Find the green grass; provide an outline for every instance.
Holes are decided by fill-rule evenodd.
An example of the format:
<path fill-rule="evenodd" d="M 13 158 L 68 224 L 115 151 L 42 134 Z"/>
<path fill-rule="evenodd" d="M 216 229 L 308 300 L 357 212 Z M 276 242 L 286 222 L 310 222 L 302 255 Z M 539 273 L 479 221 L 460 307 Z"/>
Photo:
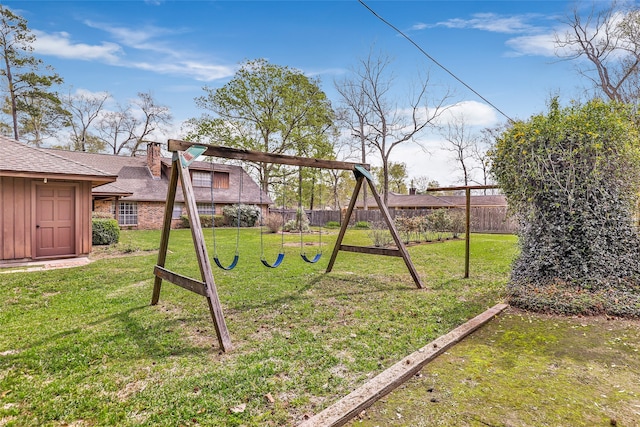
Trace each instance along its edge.
<path fill-rule="evenodd" d="M 318 264 L 305 264 L 299 256 L 298 235 L 287 236 L 286 258 L 280 269 L 266 269 L 260 262 L 260 234 L 255 228 L 241 230 L 240 262 L 235 270 L 213 272 L 235 350 L 221 354 L 206 303 L 202 297 L 165 282 L 158 306 L 149 306 L 153 284 L 152 270 L 158 255 L 142 251 L 159 247 L 159 231 L 123 231 L 119 248 L 99 249 L 99 259 L 82 268 L 2 274 L 0 288 L 0 426 L 198 425 L 253 426 L 292 425 L 326 407 L 402 357 L 502 300 L 510 263 L 516 250 L 515 236 L 476 235 L 472 239 L 471 279 L 464 279 L 464 240 L 410 247 L 409 251 L 427 289 L 417 290 L 401 259 L 340 252 L 333 273 L 324 273 L 336 234 L 323 236 L 325 255 Z M 173 230 L 171 236 L 167 268 L 194 278 L 199 274 L 189 230 Z M 222 229 L 217 234 L 219 256 L 224 264 L 231 260 L 235 247 L 235 229 Z M 280 247 L 280 235 L 265 235 L 266 257 L 273 262 Z M 349 230 L 345 244 L 370 244 L 365 231 Z M 125 256 L 111 257 L 120 250 Z"/>

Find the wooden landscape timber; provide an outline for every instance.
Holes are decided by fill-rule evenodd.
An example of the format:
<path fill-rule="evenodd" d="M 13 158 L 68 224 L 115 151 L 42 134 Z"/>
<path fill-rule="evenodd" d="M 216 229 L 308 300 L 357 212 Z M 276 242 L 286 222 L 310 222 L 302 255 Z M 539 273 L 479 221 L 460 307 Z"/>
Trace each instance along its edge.
<path fill-rule="evenodd" d="M 298 425 L 298 427 L 333 427 L 342 426 L 378 400 L 415 375 L 428 363 L 472 333 L 506 309 L 508 304 L 498 304 L 448 333 L 440 337 L 401 360 L 340 400 L 319 413 Z"/>

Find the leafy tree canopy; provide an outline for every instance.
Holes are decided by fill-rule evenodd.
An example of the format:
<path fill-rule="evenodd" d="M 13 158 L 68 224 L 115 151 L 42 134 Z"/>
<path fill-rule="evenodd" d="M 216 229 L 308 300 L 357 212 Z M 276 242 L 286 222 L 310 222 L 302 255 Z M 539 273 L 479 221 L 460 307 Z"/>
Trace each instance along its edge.
<path fill-rule="evenodd" d="M 284 66 L 274 65 L 263 59 L 244 62 L 236 73 L 233 79 L 219 89 L 204 87 L 206 94 L 196 99 L 196 104 L 209 113 L 200 118 L 190 120 L 191 130 L 186 139 L 229 146 L 233 146 L 272 153 L 291 154 L 310 157 L 327 155 L 332 149 L 328 141 L 333 127 L 334 113 L 328 99 L 319 86 L 319 82 L 306 76 L 299 71 Z M 278 165 L 257 165 L 262 185 L 266 189 L 270 182 L 270 177 L 279 169 Z"/>

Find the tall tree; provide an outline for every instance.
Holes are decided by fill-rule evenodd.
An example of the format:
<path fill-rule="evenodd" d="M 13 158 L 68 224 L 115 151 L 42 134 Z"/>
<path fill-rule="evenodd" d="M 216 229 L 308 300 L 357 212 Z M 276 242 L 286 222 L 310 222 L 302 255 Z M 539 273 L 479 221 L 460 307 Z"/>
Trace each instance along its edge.
<path fill-rule="evenodd" d="M 356 96 L 358 103 L 347 103 L 351 109 L 360 109 L 353 115 L 357 120 L 364 119 L 363 133 L 370 148 L 380 156 L 382 162 L 383 178 L 382 187 L 385 205 L 388 201 L 390 157 L 393 149 L 401 144 L 413 142 L 417 143 L 416 139 L 422 132 L 433 124 L 446 108 L 444 103 L 450 96 L 446 93 L 430 105 L 427 93 L 429 86 L 429 76 L 423 77 L 405 103 L 400 104 L 397 96 L 394 92 L 394 76 L 390 69 L 391 60 L 387 55 L 370 52 L 367 58 L 360 60 L 351 84 L 350 89 L 362 92 L 362 97 L 349 93 L 349 96 Z M 351 129 L 358 129 L 360 125 L 352 122 Z"/>
<path fill-rule="evenodd" d="M 204 87 L 206 95 L 196 98 L 197 107 L 212 113 L 190 121 L 191 129 L 187 137 L 193 140 L 204 141 L 273 153 L 303 155 L 321 154 L 329 145 L 327 141 L 333 124 L 334 114 L 331 105 L 324 92 L 320 89 L 318 80 L 308 78 L 298 70 L 272 64 L 263 59 L 243 62 L 232 80 L 219 89 Z M 271 176 L 280 166 L 272 164 L 258 163 L 256 165 L 263 190 L 268 191 Z"/>
<path fill-rule="evenodd" d="M 464 185 L 467 186 L 472 179 L 471 175 L 473 167 L 473 149 L 477 142 L 477 137 L 472 131 L 466 122 L 462 114 L 453 115 L 445 124 L 440 127 L 440 133 L 446 142 L 442 145 L 444 150 L 450 152 L 456 164 L 461 172 Z"/>
<path fill-rule="evenodd" d="M 18 102 L 20 113 L 18 117 L 19 121 L 19 133 L 21 138 L 29 143 L 39 147 L 44 143 L 46 139 L 55 137 L 61 130 L 69 126 L 70 120 L 70 114 L 64 107 L 55 94 L 50 97 L 46 96 L 40 96 L 29 94 L 21 94 Z M 5 108 L 4 111 L 10 114 L 9 110 Z"/>
<path fill-rule="evenodd" d="M 63 101 L 67 110 L 71 113 L 71 119 L 70 124 L 72 132 L 69 149 L 73 151 L 83 151 L 100 152 L 104 147 L 104 142 L 94 134 L 90 133 L 90 129 L 103 110 L 106 102 L 110 97 L 109 92 L 98 92 L 76 91 L 76 93 L 69 92 Z"/>
<path fill-rule="evenodd" d="M 173 118 L 169 107 L 157 103 L 151 92 L 138 92 L 138 98 L 131 103 L 141 114 L 140 118 L 134 118 L 135 125 L 133 133 L 134 141 L 131 151 L 132 156 L 137 155 L 142 149 L 146 148 L 146 144 L 152 140 L 148 139 L 157 131 L 164 131 L 171 123 Z"/>
<path fill-rule="evenodd" d="M 11 116 L 14 138 L 19 141 L 20 135 L 20 115 L 25 116 L 24 121 L 33 125 L 34 121 L 42 125 L 56 123 L 46 119 L 42 120 L 43 115 L 51 114 L 58 115 L 60 102 L 55 92 L 51 92 L 51 87 L 62 83 L 62 77 L 52 72 L 52 68 L 44 65 L 43 61 L 32 55 L 35 36 L 27 26 L 27 21 L 4 6 L 0 4 L 0 54 L 3 63 L 0 73 L 6 83 L 4 88 L 7 110 Z M 43 66 L 49 74 L 40 71 Z M 41 142 L 36 136 L 37 145 Z"/>
<path fill-rule="evenodd" d="M 341 97 L 341 105 L 338 111 L 337 119 L 347 129 L 356 149 L 360 154 L 360 160 L 363 164 L 367 164 L 367 156 L 371 149 L 368 142 L 371 129 L 368 124 L 368 118 L 372 113 L 370 105 L 367 99 L 363 78 L 352 77 L 350 78 L 345 78 L 339 81 L 334 81 L 334 86 Z M 368 209 L 368 187 L 364 185 L 362 189 L 364 210 Z M 354 72 L 356 76 L 359 74 Z"/>
<path fill-rule="evenodd" d="M 586 57 L 587 61 L 575 61 L 578 73 L 590 80 L 596 90 L 611 100 L 627 103 L 636 103 L 640 98 L 640 11 L 635 3 L 615 1 L 611 2 L 594 2 L 590 12 L 585 18 L 581 15 L 579 7 L 575 7 L 572 14 L 564 20 L 570 30 L 556 34 L 557 55 L 564 59 L 575 60 Z M 604 5 L 600 10 L 595 8 Z"/>

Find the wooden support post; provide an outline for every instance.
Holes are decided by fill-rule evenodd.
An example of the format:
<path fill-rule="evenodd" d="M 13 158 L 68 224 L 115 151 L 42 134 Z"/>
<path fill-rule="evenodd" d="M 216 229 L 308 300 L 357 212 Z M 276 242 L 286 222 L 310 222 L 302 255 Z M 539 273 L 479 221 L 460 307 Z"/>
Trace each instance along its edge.
<path fill-rule="evenodd" d="M 223 351 L 228 351 L 233 348 L 222 310 L 213 276 L 212 270 L 206 247 L 204 236 L 199 216 L 195 197 L 188 168 L 183 161 L 181 153 L 177 152 L 178 161 L 172 163 L 178 169 L 182 188 L 188 215 L 190 220 L 190 227 L 197 259 L 202 279 L 206 287 L 208 305 L 216 331 L 219 343 Z"/>
<path fill-rule="evenodd" d="M 367 170 L 357 165 L 354 170 L 357 179 L 353 194 L 333 250 L 326 272 L 331 272 L 336 259 L 337 253 L 341 250 L 378 255 L 394 256 L 398 256 L 402 257 L 415 283 L 418 288 L 424 288 L 421 280 L 405 246 L 401 239 L 393 221 L 387 208 L 373 184 L 371 176 Z M 342 241 L 345 234 L 359 194 L 365 180 L 366 180 L 373 196 L 398 249 L 396 250 L 350 246 L 342 245 Z"/>
<path fill-rule="evenodd" d="M 393 220 L 386 206 L 381 199 L 375 187 L 370 179 L 366 178 L 374 198 L 380 210 L 383 214 L 383 217 L 397 247 L 417 287 L 421 289 L 424 287 L 406 248 L 400 237 Z"/>
<path fill-rule="evenodd" d="M 353 194 L 350 200 L 350 203 L 341 226 L 329 263 L 327 267 L 326 272 L 331 272 L 337 256 L 338 252 L 340 248 L 353 211 L 365 176 L 358 176 L 357 179 Z"/>
<path fill-rule="evenodd" d="M 465 188 L 466 202 L 466 218 L 465 241 L 465 269 L 464 278 L 469 278 L 470 252 L 470 220 L 471 198 L 471 189 L 468 187 Z"/>
<path fill-rule="evenodd" d="M 172 161 L 172 165 L 168 188 L 161 239 L 157 262 L 157 266 L 164 267 L 165 265 L 168 248 L 169 237 L 171 228 L 171 221 L 175 200 L 178 177 L 178 171 L 175 165 L 177 158 L 175 154 Z M 158 303 L 161 289 L 162 278 L 156 275 L 154 282 L 154 288 L 152 298 L 151 305 L 155 305 Z"/>

